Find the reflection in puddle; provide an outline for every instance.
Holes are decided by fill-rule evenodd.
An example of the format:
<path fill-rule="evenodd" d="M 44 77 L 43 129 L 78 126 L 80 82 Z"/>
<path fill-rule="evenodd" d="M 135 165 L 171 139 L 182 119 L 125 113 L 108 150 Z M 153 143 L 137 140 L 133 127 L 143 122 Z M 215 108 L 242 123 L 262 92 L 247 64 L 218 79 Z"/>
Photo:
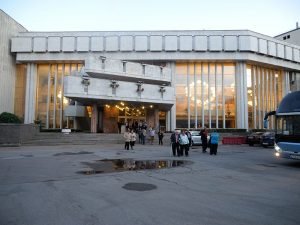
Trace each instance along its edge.
<path fill-rule="evenodd" d="M 177 167 L 193 163 L 189 161 L 179 160 L 145 160 L 123 159 L 103 159 L 105 160 L 100 160 L 93 162 L 83 162 L 83 164 L 89 167 L 88 169 L 81 171 L 78 172 L 78 173 L 87 175 L 103 173 L 107 173 L 120 172 L 132 170 L 138 170 L 159 169 Z"/>

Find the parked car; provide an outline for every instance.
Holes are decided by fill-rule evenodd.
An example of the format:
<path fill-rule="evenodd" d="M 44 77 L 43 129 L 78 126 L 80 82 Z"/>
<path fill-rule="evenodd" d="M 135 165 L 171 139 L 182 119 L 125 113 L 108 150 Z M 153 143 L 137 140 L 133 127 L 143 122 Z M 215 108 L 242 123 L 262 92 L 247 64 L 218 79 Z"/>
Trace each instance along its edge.
<path fill-rule="evenodd" d="M 272 146 L 273 147 L 275 143 L 275 133 L 273 132 L 265 132 L 262 136 L 261 141 L 261 145 L 264 147 Z"/>
<path fill-rule="evenodd" d="M 198 145 L 198 146 L 202 145 L 202 143 L 201 136 L 199 131 L 190 131 L 191 135 L 192 142 L 191 140 L 191 146 L 195 146 Z"/>
<path fill-rule="evenodd" d="M 259 144 L 259 145 L 261 144 L 262 136 L 265 133 L 263 132 L 255 132 L 247 136 L 247 144 L 248 142 L 249 146 L 253 146 L 255 144 Z"/>

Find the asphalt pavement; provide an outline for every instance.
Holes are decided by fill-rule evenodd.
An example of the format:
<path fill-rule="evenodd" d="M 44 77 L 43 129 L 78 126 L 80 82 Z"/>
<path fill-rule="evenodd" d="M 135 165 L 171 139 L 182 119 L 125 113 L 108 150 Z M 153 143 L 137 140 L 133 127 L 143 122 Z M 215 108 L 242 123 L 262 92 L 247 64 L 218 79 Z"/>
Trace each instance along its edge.
<path fill-rule="evenodd" d="M 276 159 L 272 148 L 252 147 L 245 145 L 220 145 L 216 156 L 202 153 L 201 147 L 192 148 L 188 157 L 172 157 L 170 145 L 136 145 L 133 150 L 126 151 L 122 144 L 96 145 L 30 146 L 0 148 L 0 225 L 137 225 L 264 225 L 300 225 L 300 161 Z"/>

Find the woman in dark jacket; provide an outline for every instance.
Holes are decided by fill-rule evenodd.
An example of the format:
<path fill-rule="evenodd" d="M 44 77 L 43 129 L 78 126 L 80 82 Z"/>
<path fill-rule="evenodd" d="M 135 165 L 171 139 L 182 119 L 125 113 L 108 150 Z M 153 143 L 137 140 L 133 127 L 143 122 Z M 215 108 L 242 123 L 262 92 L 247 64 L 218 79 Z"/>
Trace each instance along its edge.
<path fill-rule="evenodd" d="M 206 128 L 204 128 L 201 132 L 202 147 L 202 152 L 205 153 L 206 153 L 206 151 L 208 144 L 207 137 L 208 133 Z"/>

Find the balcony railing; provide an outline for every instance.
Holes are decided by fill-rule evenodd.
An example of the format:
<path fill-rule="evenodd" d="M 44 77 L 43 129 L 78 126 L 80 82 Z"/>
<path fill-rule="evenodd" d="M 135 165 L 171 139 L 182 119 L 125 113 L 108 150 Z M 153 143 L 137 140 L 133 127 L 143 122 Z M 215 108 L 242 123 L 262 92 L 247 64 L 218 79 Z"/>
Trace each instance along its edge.
<path fill-rule="evenodd" d="M 64 96 L 69 98 L 83 102 L 91 100 L 101 100 L 102 102 L 109 101 L 119 101 L 117 100 L 136 102 L 155 103 L 159 104 L 164 105 L 169 109 L 175 102 L 175 91 L 174 87 L 164 85 L 154 84 L 148 84 L 141 81 L 135 82 L 121 81 L 96 78 L 89 78 L 89 82 L 82 82 L 84 77 L 78 76 L 71 76 L 73 75 L 64 77 Z"/>
<path fill-rule="evenodd" d="M 166 67 L 144 64 L 112 59 L 108 59 L 104 57 L 89 57 L 85 62 L 85 72 L 90 76 L 96 78 L 114 79 L 130 81 L 141 80 L 146 83 L 167 84 L 171 83 L 171 69 Z"/>

